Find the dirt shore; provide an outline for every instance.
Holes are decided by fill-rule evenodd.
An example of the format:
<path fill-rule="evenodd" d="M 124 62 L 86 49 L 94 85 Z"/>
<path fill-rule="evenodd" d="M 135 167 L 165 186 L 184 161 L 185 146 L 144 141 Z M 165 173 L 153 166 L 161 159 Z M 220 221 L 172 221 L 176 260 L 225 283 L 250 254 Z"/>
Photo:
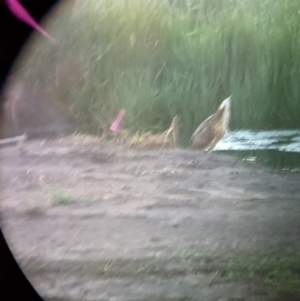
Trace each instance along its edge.
<path fill-rule="evenodd" d="M 132 150 L 90 137 L 83 138 L 70 136 L 61 139 L 28 141 L 21 152 L 14 146 L 1 147 L 2 196 L 1 205 L 1 226 L 11 248 L 24 271 L 39 293 L 47 300 L 115 300 L 153 301 L 158 300 L 186 300 L 225 301 L 260 300 L 264 297 L 253 292 L 249 283 L 241 282 L 210 283 L 214 273 L 220 268 L 214 258 L 214 254 L 232 254 L 242 252 L 252 253 L 262 249 L 279 250 L 291 247 L 300 249 L 300 173 L 278 172 L 228 156 L 200 153 L 195 151 L 175 149 L 163 150 Z"/>

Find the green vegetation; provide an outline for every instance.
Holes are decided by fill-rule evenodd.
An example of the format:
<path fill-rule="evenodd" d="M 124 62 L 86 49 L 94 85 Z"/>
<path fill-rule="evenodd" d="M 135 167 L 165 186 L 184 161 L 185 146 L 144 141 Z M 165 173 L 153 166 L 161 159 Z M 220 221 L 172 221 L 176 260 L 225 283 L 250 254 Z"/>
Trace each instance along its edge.
<path fill-rule="evenodd" d="M 188 275 L 207 274 L 210 278 L 210 285 L 213 285 L 224 282 L 236 282 L 247 284 L 250 294 L 254 295 L 259 294 L 263 298 L 259 300 L 296 301 L 300 300 L 300 252 L 287 247 L 286 249 L 281 251 L 259 250 L 247 253 L 248 252 L 238 251 L 233 254 L 207 253 L 208 254 L 194 253 L 186 253 L 181 255 L 179 259 L 174 253 L 168 258 L 161 258 L 162 262 L 158 263 L 160 270 L 160 276 L 167 267 L 163 262 L 171 261 L 174 270 L 168 268 L 167 271 L 173 275 Z M 147 266 L 147 271 L 156 270 Z M 178 258 L 178 262 L 174 264 L 175 259 Z M 151 263 L 156 262 L 153 259 Z"/>
<path fill-rule="evenodd" d="M 225 270 L 220 273 L 219 277 L 231 280 L 248 280 L 257 285 L 257 287 L 266 292 L 268 297 L 271 299 L 282 300 L 300 300 L 300 252 L 290 251 L 281 254 L 269 253 L 265 252 L 261 254 L 249 256 L 232 258 L 227 259 Z"/>
<path fill-rule="evenodd" d="M 66 191 L 57 191 L 53 193 L 52 192 L 51 197 L 50 197 L 54 204 L 68 204 L 85 203 L 93 201 L 91 200 L 93 199 L 82 197 L 76 196 Z"/>
<path fill-rule="evenodd" d="M 300 95 L 300 27 L 299 0 L 151 0 L 88 0 L 76 2 L 58 9 L 56 18 L 49 19 L 48 31 L 60 42 L 58 47 L 52 46 L 43 38 L 32 44 L 30 56 L 22 64 L 21 77 L 32 80 L 36 89 L 41 88 L 53 94 L 53 98 L 65 102 L 74 113 L 82 130 L 98 133 L 110 123 L 122 107 L 128 110 L 124 126 L 133 130 L 144 130 L 163 131 L 169 126 L 174 116 L 178 114 L 181 121 L 180 137 L 182 145 L 188 141 L 192 132 L 201 121 L 213 112 L 224 98 L 233 93 L 232 115 L 231 128 L 247 128 L 258 129 L 299 127 Z"/>
<path fill-rule="evenodd" d="M 249 284 L 249 288 L 255 293 L 263 294 L 265 296 L 264 300 L 286 300 L 293 301 L 300 300 L 300 252 L 287 248 L 284 252 L 262 251 L 257 251 L 251 254 L 239 253 L 232 255 L 220 255 L 212 254 L 208 256 L 190 254 L 184 257 L 182 262 L 187 262 L 193 267 L 190 273 L 194 274 L 199 273 L 209 273 L 212 275 L 211 280 L 211 285 L 224 281 L 236 281 Z"/>

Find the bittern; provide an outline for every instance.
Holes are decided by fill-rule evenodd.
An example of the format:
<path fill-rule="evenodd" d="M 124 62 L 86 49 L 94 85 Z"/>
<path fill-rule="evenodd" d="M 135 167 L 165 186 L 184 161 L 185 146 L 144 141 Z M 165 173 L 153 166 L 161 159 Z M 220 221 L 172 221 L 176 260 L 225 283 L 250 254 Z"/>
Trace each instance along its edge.
<path fill-rule="evenodd" d="M 194 149 L 203 150 L 208 150 L 208 152 L 212 152 L 216 145 L 218 143 L 228 130 L 229 121 L 230 117 L 230 108 L 231 96 L 223 101 L 215 113 L 209 117 L 201 123 L 193 134 L 190 141 L 190 148 Z"/>

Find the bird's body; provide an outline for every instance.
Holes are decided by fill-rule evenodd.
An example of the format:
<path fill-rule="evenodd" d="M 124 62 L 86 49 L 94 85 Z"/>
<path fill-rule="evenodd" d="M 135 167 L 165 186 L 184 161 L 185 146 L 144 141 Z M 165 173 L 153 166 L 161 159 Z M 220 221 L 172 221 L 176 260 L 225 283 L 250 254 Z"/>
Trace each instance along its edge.
<path fill-rule="evenodd" d="M 190 147 L 193 149 L 203 150 L 208 149 L 209 152 L 212 152 L 216 145 L 225 134 L 227 132 L 230 116 L 230 97 L 227 97 L 221 104 L 215 113 L 202 122 L 193 134 L 190 141 Z"/>

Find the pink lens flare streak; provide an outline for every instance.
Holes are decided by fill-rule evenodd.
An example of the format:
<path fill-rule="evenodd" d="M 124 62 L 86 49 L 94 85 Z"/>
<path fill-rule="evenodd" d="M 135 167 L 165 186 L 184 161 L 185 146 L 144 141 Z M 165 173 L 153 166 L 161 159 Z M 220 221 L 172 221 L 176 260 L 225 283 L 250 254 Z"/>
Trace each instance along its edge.
<path fill-rule="evenodd" d="M 19 19 L 25 23 L 26 23 L 31 26 L 38 31 L 43 35 L 49 39 L 54 43 L 57 44 L 57 41 L 48 34 L 31 16 L 21 4 L 16 0 L 6 0 L 6 4 L 11 12 Z"/>
<path fill-rule="evenodd" d="M 119 128 L 122 121 L 123 120 L 126 113 L 126 110 L 125 109 L 121 109 L 119 112 L 117 117 L 110 127 L 110 130 L 114 132 L 116 132 Z"/>

